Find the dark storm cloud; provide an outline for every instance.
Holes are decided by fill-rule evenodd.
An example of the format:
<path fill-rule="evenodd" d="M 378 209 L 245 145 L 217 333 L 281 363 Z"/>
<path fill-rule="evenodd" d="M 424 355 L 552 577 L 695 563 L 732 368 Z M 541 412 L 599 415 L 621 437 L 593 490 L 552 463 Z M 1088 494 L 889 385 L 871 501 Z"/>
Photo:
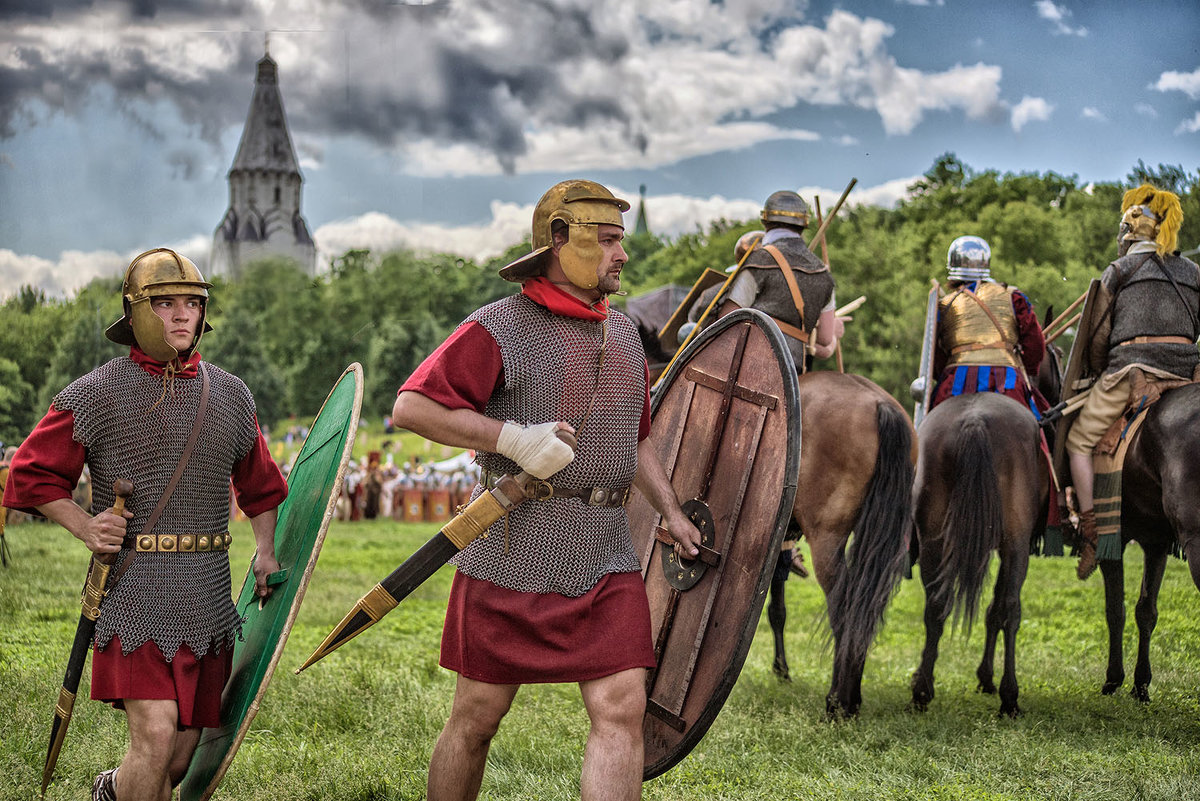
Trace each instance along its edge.
<path fill-rule="evenodd" d="M 200 16 L 207 13 L 225 15 L 240 13 L 248 7 L 246 0 L 27 0 L 0 0 L 0 19 L 69 17 L 72 13 L 87 9 L 115 9 L 127 12 L 132 18 L 143 19 L 155 18 L 160 12 Z"/>
<path fill-rule="evenodd" d="M 305 30 L 278 33 L 307 47 L 307 61 L 280 66 L 280 82 L 293 132 L 304 136 L 337 135 L 359 136 L 389 148 L 423 137 L 445 144 L 471 144 L 491 151 L 507 171 L 528 148 L 526 133 L 532 127 L 580 127 L 610 124 L 630 128 L 621 85 L 583 85 L 581 64 L 592 66 L 588 74 L 620 75 L 619 64 L 631 50 L 626 32 L 599 28 L 597 5 L 576 0 L 477 0 L 473 3 L 356 1 L 324 17 L 305 20 Z M 122 4 L 57 0 L 46 5 L 53 18 L 39 34 L 35 23 L 22 26 L 14 44 L 15 59 L 0 67 L 0 137 L 12 137 L 21 123 L 35 122 L 31 109 L 39 102 L 55 112 L 76 113 L 95 86 L 112 89 L 115 106 L 152 135 L 165 131 L 152 110 L 160 102 L 171 104 L 202 139 L 216 146 L 223 131 L 244 121 L 253 85 L 254 63 L 262 56 L 260 32 L 281 29 L 280 19 L 264 19 L 248 0 L 213 3 L 196 0 L 138 0 Z M 65 46 L 49 31 L 64 24 L 85 28 L 99 8 L 156 18 L 149 28 L 132 25 L 106 46 Z M 161 44 L 198 36 L 220 36 L 226 58 L 210 65 L 172 63 Z M 477 23 L 477 14 L 488 20 L 498 36 L 464 37 L 461 26 Z M 25 0 L 2 0 L 4 13 L 16 13 Z M 342 61 L 346 68 L 320 69 Z"/>

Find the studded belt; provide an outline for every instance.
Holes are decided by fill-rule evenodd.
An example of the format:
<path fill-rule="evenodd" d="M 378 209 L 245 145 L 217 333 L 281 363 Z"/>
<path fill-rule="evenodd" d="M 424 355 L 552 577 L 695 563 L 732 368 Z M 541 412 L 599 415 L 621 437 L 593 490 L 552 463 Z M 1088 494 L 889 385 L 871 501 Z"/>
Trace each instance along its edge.
<path fill-rule="evenodd" d="M 556 486 L 545 480 L 532 478 L 526 483 L 526 491 L 530 499 L 542 501 L 555 497 L 562 498 L 578 498 L 588 506 L 621 507 L 627 504 L 631 491 L 630 487 L 615 489 L 598 487 L 584 488 L 575 488 Z M 488 489 L 493 488 L 500 476 L 484 470 L 481 481 Z"/>
<path fill-rule="evenodd" d="M 227 551 L 232 540 L 232 536 L 228 531 L 214 534 L 138 534 L 128 535 L 124 538 L 123 547 L 140 552 L 194 552 Z"/>

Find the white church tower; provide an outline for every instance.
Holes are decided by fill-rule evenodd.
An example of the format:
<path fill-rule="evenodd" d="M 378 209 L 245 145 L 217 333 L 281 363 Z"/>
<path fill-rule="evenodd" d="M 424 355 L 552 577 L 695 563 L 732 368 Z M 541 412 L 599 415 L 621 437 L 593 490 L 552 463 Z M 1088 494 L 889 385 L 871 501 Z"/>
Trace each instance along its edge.
<path fill-rule="evenodd" d="M 288 129 L 278 82 L 277 64 L 267 53 L 257 64 L 256 82 L 249 113 L 232 167 L 228 174 L 230 203 L 222 221 L 215 231 L 209 270 L 213 274 L 238 279 L 247 263 L 266 257 L 281 256 L 292 258 L 310 275 L 315 274 L 316 264 L 315 244 L 300 210 L 303 180 Z"/>

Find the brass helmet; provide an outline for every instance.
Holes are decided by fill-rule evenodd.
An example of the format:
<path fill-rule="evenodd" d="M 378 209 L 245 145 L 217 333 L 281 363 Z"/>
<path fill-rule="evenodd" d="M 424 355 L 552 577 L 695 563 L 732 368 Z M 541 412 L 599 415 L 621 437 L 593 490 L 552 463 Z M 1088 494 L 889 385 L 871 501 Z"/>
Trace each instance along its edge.
<path fill-rule="evenodd" d="M 735 244 L 734 253 L 736 263 L 741 263 L 747 252 L 760 245 L 765 233 L 764 231 L 758 230 L 745 233 L 740 237 Z"/>
<path fill-rule="evenodd" d="M 544 273 L 553 242 L 552 227 L 555 222 L 565 223 L 569 227 L 568 240 L 559 253 L 560 264 L 571 283 L 582 289 L 592 289 L 598 285 L 597 269 L 602 258 L 597 229 L 599 224 L 609 224 L 624 228 L 622 213 L 629 210 L 630 203 L 616 197 L 606 188 L 596 182 L 575 179 L 561 182 L 548 189 L 535 206 L 532 224 L 532 252 L 503 267 L 499 273 L 504 280 L 519 282 Z"/>
<path fill-rule="evenodd" d="M 781 190 L 773 193 L 768 197 L 760 214 L 763 223 L 774 222 L 805 228 L 809 222 L 809 211 L 803 199 L 795 192 L 788 190 Z"/>
<path fill-rule="evenodd" d="M 990 279 L 990 247 L 985 240 L 977 236 L 968 236 L 957 237 L 949 247 L 947 258 L 948 276 L 950 280 L 969 282 Z"/>
<path fill-rule="evenodd" d="M 181 354 L 166 341 L 164 323 L 150 307 L 150 298 L 169 295 L 192 295 L 207 299 L 211 284 L 206 282 L 194 262 L 169 249 L 157 248 L 138 255 L 127 268 L 122 287 L 124 315 L 106 330 L 106 337 L 117 344 L 136 345 L 151 358 L 167 363 Z M 194 350 L 204 332 L 211 331 L 202 311 L 198 333 L 188 351 Z"/>
<path fill-rule="evenodd" d="M 1144 184 L 1125 193 L 1122 200 L 1122 218 L 1119 230 L 1119 247 L 1122 253 L 1134 242 L 1142 241 L 1155 243 L 1157 252 L 1162 255 L 1176 250 L 1177 238 L 1183 218 L 1179 197 L 1171 192 L 1160 190 L 1149 184 Z"/>

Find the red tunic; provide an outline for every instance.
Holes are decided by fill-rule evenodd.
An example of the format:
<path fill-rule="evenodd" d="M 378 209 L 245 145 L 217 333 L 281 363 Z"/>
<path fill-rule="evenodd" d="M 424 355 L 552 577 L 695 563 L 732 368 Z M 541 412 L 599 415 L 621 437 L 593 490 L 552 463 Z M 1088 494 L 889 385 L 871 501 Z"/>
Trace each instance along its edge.
<path fill-rule="evenodd" d="M 198 660 L 187 646 L 180 647 L 169 664 L 154 643 L 150 642 L 123 656 L 120 647 L 93 650 L 91 697 L 122 707 L 121 699 L 170 699 L 178 702 L 181 726 L 218 726 L 221 692 L 231 672 L 232 653 L 228 648 L 213 652 Z M 73 439 L 74 414 L 52 406 L 22 444 L 13 460 L 3 498 L 4 506 L 36 514 L 36 507 L 55 500 L 70 499 L 88 457 L 84 447 Z M 233 467 L 231 479 L 239 506 L 252 517 L 278 507 L 287 496 L 287 486 L 260 431 L 254 447 Z M 133 346 L 129 356 L 150 374 L 162 375 L 164 367 Z M 195 352 L 177 375 L 190 379 L 197 374 L 200 356 Z"/>
<path fill-rule="evenodd" d="M 574 599 L 562 595 L 517 592 L 455 573 L 443 632 L 440 665 L 471 679 L 497 684 L 586 681 L 629 669 L 654 667 L 649 609 L 641 576 L 636 573 L 606 574 L 593 589 Z M 498 344 L 480 324 L 472 323 L 460 327 L 420 365 L 399 390 L 420 393 L 451 409 L 471 408 L 482 414 L 492 393 L 503 386 L 503 365 Z M 540 277 L 524 282 L 523 293 L 557 314 L 601 320 L 607 315 L 607 302 L 590 307 Z M 648 366 L 645 396 L 638 437 L 640 441 L 650 434 Z"/>

